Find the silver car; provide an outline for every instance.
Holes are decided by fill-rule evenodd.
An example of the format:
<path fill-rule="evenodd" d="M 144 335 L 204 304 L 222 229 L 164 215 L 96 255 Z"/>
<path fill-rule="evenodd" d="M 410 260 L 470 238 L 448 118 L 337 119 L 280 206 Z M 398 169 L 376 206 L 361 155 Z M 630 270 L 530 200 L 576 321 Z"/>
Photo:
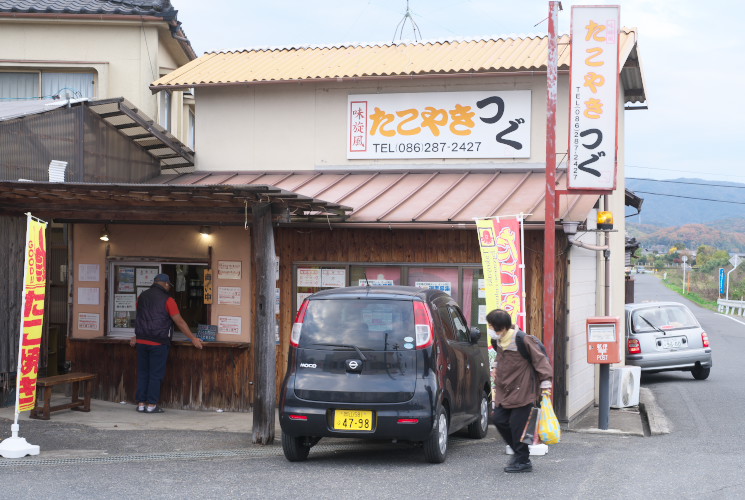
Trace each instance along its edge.
<path fill-rule="evenodd" d="M 626 364 L 640 366 L 642 371 L 650 373 L 665 371 L 690 371 L 695 379 L 702 380 L 708 378 L 712 364 L 712 355 L 708 336 L 690 310 L 684 304 L 672 302 L 647 302 L 641 303 L 626 304 Z"/>

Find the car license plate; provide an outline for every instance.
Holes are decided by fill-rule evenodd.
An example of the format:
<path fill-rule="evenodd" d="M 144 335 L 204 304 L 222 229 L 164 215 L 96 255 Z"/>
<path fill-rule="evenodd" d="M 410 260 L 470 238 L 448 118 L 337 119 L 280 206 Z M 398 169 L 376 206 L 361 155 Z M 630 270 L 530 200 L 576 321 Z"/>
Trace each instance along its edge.
<path fill-rule="evenodd" d="M 334 430 L 346 430 L 369 431 L 373 431 L 373 412 L 365 410 L 335 410 L 334 415 Z"/>
<path fill-rule="evenodd" d="M 681 348 L 682 346 L 682 341 L 680 337 L 676 337 L 678 338 L 666 338 L 661 340 L 662 344 L 661 344 L 663 348 L 668 349 L 674 349 Z"/>

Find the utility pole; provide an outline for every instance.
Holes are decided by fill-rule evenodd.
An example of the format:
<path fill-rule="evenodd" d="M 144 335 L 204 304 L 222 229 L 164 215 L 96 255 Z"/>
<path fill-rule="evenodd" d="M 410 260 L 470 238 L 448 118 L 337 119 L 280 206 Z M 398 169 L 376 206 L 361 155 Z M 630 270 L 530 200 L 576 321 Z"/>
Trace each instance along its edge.
<path fill-rule="evenodd" d="M 550 362 L 554 365 L 555 287 L 555 262 L 556 256 L 555 245 L 556 187 L 555 183 L 556 173 L 556 120 L 557 98 L 558 52 L 557 25 L 558 13 L 562 3 L 558 1 L 549 1 L 548 31 L 547 90 L 546 143 L 546 183 L 545 206 L 544 262 L 543 325 L 543 340 Z"/>

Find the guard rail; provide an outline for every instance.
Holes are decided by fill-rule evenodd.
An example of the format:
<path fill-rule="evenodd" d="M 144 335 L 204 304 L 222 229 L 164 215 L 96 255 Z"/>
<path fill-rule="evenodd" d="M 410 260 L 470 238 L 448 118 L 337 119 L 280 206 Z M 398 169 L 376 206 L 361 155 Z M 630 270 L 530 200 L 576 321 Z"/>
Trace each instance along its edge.
<path fill-rule="evenodd" d="M 717 303 L 718 305 L 718 312 L 723 313 L 729 315 L 734 315 L 745 316 L 745 301 L 718 299 Z"/>

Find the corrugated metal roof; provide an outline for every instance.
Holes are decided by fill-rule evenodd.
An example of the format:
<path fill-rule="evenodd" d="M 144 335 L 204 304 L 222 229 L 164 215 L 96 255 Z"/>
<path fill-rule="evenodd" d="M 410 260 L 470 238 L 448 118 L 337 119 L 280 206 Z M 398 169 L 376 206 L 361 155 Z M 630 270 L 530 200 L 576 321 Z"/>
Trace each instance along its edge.
<path fill-rule="evenodd" d="M 68 100 L 38 99 L 40 100 L 15 100 L 4 102 L 0 102 L 0 121 L 9 120 L 29 115 L 45 113 L 54 109 L 65 106 L 68 104 Z M 69 101 L 71 104 L 89 100 L 86 98 Z"/>
<path fill-rule="evenodd" d="M 522 71 L 546 71 L 548 36 L 535 37 L 429 41 L 387 44 L 263 48 L 208 53 L 157 80 L 151 85 L 151 89 L 258 83 L 349 78 L 371 78 L 408 76 L 470 74 Z M 622 66 L 636 46 L 636 30 L 624 28 L 620 34 Z M 559 38 L 559 69 L 568 70 L 570 61 L 569 36 L 565 35 Z"/>
<path fill-rule="evenodd" d="M 352 208 L 345 223 L 416 224 L 474 224 L 474 218 L 504 215 L 531 214 L 525 219 L 529 223 L 543 223 L 545 219 L 545 173 L 542 169 L 517 171 L 445 171 L 357 172 L 279 171 L 257 172 L 198 172 L 162 175 L 148 182 L 153 184 L 184 185 L 239 185 L 266 184 L 312 198 L 322 199 Z M 573 195 L 560 195 L 560 219 L 583 221 L 597 200 L 597 195 Z M 557 189 L 565 189 L 566 177 L 562 171 L 557 176 Z"/>

